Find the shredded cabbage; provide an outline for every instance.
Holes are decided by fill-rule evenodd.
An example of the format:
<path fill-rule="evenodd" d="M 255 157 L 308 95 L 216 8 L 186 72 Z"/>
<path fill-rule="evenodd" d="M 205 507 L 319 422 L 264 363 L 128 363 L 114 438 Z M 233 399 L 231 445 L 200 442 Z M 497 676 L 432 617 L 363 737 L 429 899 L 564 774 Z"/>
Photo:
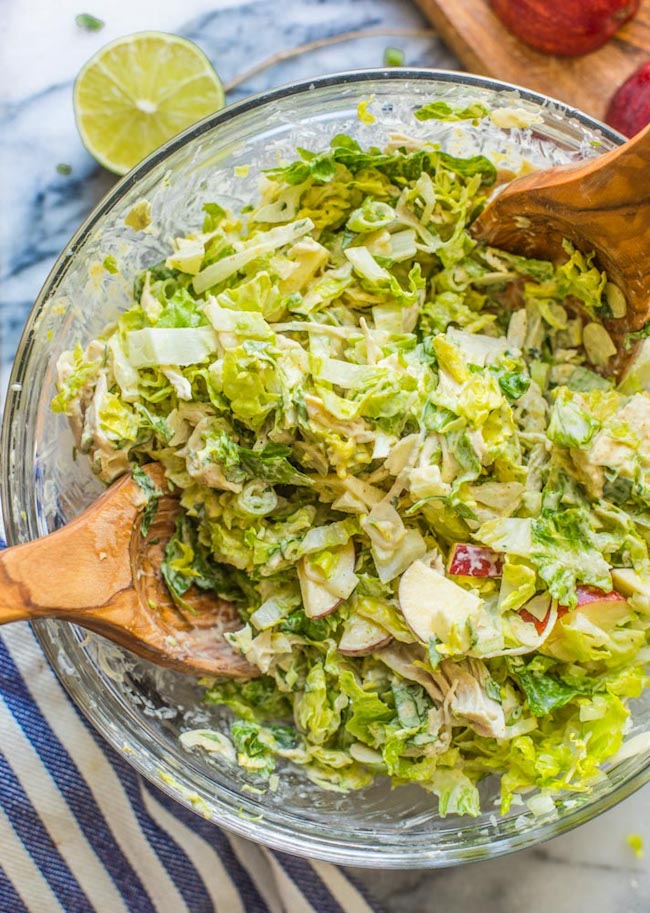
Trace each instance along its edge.
<path fill-rule="evenodd" d="M 195 587 L 238 604 L 242 625 L 227 640 L 263 673 L 253 681 L 209 684 L 205 701 L 233 710 L 230 737 L 205 728 L 183 736 L 186 748 L 216 753 L 267 780 L 283 764 L 297 764 L 320 787 L 340 791 L 366 786 L 380 773 L 399 783 L 417 783 L 437 798 L 440 814 L 480 814 L 477 782 L 489 773 L 500 776 L 504 814 L 516 794 L 536 787 L 544 792 L 528 806 L 546 812 L 562 790 L 589 791 L 607 759 L 624 756 L 630 701 L 645 688 L 650 624 L 650 401 L 644 360 L 618 387 L 605 374 L 612 352 L 601 320 L 625 313 L 624 297 L 588 255 L 565 244 L 566 262 L 553 264 L 478 245 L 468 230 L 497 174 L 487 157 L 456 158 L 424 142 L 417 148 L 366 149 L 342 134 L 326 150 L 307 151 L 267 172 L 258 205 L 238 214 L 206 202 L 204 224 L 186 238 L 170 239 L 169 256 L 135 278 L 133 304 L 102 337 L 61 356 L 54 409 L 68 415 L 80 448 L 106 483 L 136 464 L 160 460 L 179 495 L 182 512 L 165 552 L 161 571 L 174 600 L 182 607 Z M 477 120 L 491 113 L 480 103 L 455 110 L 439 100 L 416 111 L 417 119 Z"/>

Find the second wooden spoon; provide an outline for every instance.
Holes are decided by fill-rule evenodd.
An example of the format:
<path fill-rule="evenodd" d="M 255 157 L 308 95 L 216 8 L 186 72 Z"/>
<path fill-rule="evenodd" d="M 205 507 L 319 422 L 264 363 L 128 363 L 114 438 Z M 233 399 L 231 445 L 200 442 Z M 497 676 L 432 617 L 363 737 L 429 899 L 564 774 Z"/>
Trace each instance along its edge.
<path fill-rule="evenodd" d="M 129 473 L 115 483 L 81 515 L 61 529 L 42 538 L 0 552 L 0 623 L 49 617 L 71 621 L 104 636 L 151 661 L 186 672 L 229 678 L 249 678 L 259 675 L 259 670 L 233 650 L 223 635 L 242 626 L 234 605 L 194 588 L 187 594 L 191 612 L 179 609 L 169 595 L 160 573 L 165 544 L 172 534 L 180 508 L 177 500 L 168 493 L 159 498 L 157 510 L 146 536 L 141 535 L 142 511 L 149 498 Z M 163 467 L 154 463 L 143 468 L 155 485 L 166 491 Z"/>
<path fill-rule="evenodd" d="M 626 300 L 625 314 L 617 314 L 605 324 L 620 354 L 613 367 L 618 373 L 624 368 L 630 354 L 625 344 L 625 334 L 643 329 L 650 314 L 650 124 L 635 137 L 621 146 L 595 159 L 575 165 L 566 165 L 532 173 L 511 182 L 496 195 L 472 225 L 472 232 L 477 239 L 520 254 L 554 260 L 565 259 L 561 240 L 568 239 L 583 252 L 596 252 L 599 265 L 623 293 Z"/>

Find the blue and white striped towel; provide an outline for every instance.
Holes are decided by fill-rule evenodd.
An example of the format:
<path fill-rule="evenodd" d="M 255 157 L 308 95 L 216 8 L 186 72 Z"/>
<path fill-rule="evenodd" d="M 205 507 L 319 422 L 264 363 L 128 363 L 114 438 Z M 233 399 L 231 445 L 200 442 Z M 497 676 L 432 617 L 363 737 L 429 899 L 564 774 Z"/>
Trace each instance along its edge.
<path fill-rule="evenodd" d="M 174 802 L 132 770 L 82 719 L 48 664 L 29 625 L 22 623 L 3 627 L 0 640 L 0 913 L 378 913 L 379 909 L 342 870 L 328 864 L 303 860 L 263 848 L 223 831 Z"/>

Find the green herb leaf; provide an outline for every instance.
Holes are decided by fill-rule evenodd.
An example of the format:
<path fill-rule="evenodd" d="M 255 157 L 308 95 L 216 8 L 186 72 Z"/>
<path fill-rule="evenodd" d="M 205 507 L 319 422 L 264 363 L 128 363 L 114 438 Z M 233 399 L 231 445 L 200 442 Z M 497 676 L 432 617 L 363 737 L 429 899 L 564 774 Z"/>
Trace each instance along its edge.
<path fill-rule="evenodd" d="M 577 689 L 546 673 L 534 671 L 524 665 L 519 665 L 511 661 L 507 664 L 526 696 L 530 709 L 535 716 L 542 717 L 564 706 L 580 693 Z"/>
<path fill-rule="evenodd" d="M 550 440 L 562 447 L 569 448 L 581 448 L 589 443 L 601 424 L 589 414 L 583 404 L 580 397 L 574 398 L 569 391 L 561 391 L 552 407 L 550 420 L 547 433 Z"/>
<path fill-rule="evenodd" d="M 112 274 L 116 274 L 120 271 L 116 260 L 114 256 L 110 255 L 104 259 L 102 265 L 106 271 Z"/>
<path fill-rule="evenodd" d="M 132 478 L 139 486 L 147 496 L 148 500 L 143 512 L 140 527 L 140 533 L 142 537 L 146 537 L 158 508 L 158 501 L 163 494 L 162 490 L 158 488 L 148 474 L 139 466 L 135 466 L 132 470 Z"/>
<path fill-rule="evenodd" d="M 606 481 L 604 487 L 604 496 L 615 504 L 622 505 L 629 501 L 632 497 L 634 492 L 634 482 L 630 479 L 623 476 L 617 476 L 615 470 L 605 470 Z"/>
<path fill-rule="evenodd" d="M 514 400 L 518 399 L 526 393 L 530 386 L 530 376 L 527 371 L 523 370 L 519 371 L 514 370 L 500 373 L 498 376 L 499 387 L 505 395 Z"/>
<path fill-rule="evenodd" d="M 208 202 L 203 204 L 202 209 L 206 214 L 204 220 L 202 229 L 205 234 L 213 231 L 218 228 L 220 224 L 227 215 L 226 210 L 218 204 L 213 202 Z"/>
<path fill-rule="evenodd" d="M 582 366 L 576 366 L 568 379 L 567 386 L 572 392 L 589 392 L 595 390 L 607 390 L 612 389 L 613 385 L 612 381 Z"/>
<path fill-rule="evenodd" d="M 291 714 L 291 705 L 286 695 L 279 691 L 273 678 L 269 676 L 264 676 L 245 682 L 225 682 L 214 685 L 206 691 L 205 698 L 206 703 L 230 707 L 240 718 L 249 722 L 263 723 L 268 721 L 289 718 Z M 291 731 L 295 741 L 295 731 Z"/>
<path fill-rule="evenodd" d="M 163 417 L 154 415 L 143 403 L 135 403 L 134 407 L 144 418 L 146 422 L 166 444 L 173 437 L 172 433 L 167 422 Z"/>
<path fill-rule="evenodd" d="M 443 656 L 437 649 L 438 642 L 437 638 L 433 637 L 429 640 L 427 647 L 427 654 L 430 665 L 435 670 L 441 662 Z"/>
<path fill-rule="evenodd" d="M 498 683 L 492 678 L 488 676 L 484 683 L 486 694 L 493 700 L 500 704 L 502 703 L 501 693 L 501 689 Z"/>
<path fill-rule="evenodd" d="M 242 481 L 247 478 L 253 480 L 261 480 L 273 485 L 289 484 L 307 487 L 312 485 L 311 479 L 292 465 L 288 459 L 292 454 L 291 448 L 280 444 L 270 443 L 258 451 L 239 446 L 223 432 L 215 442 L 214 454 L 216 458 L 224 467 L 227 477 L 235 481 Z"/>
<path fill-rule="evenodd" d="M 179 517 L 175 532 L 167 543 L 161 565 L 161 573 L 173 598 L 187 608 L 187 604 L 181 599 L 193 584 L 205 591 L 212 591 L 223 599 L 239 602 L 242 598 L 242 592 L 240 574 L 233 568 L 219 564 L 211 557 L 209 549 L 200 542 L 193 522 L 187 517 Z"/>
<path fill-rule="evenodd" d="M 56 170 L 58 174 L 66 176 L 72 174 L 72 168 L 70 164 L 64 163 L 60 163 L 56 165 Z"/>
<path fill-rule="evenodd" d="M 104 21 L 88 13 L 77 14 L 75 18 L 75 22 L 78 27 L 86 31 L 93 32 L 99 31 L 104 27 L 105 23 Z"/>
<path fill-rule="evenodd" d="M 282 623 L 278 628 L 282 633 L 302 635 L 311 641 L 320 642 L 325 640 L 332 635 L 333 630 L 337 627 L 339 620 L 335 615 L 330 615 L 319 618 L 309 619 L 301 608 L 290 614 Z"/>
<path fill-rule="evenodd" d="M 650 336 L 650 320 L 638 331 L 625 334 L 625 345 L 626 351 L 630 349 L 634 343 L 642 340 Z"/>
<path fill-rule="evenodd" d="M 231 736 L 239 755 L 239 763 L 251 771 L 261 776 L 268 777 L 274 770 L 276 763 L 272 750 L 259 739 L 264 731 L 260 726 L 254 723 L 240 720 L 233 723 L 231 729 Z"/>
<path fill-rule="evenodd" d="M 384 66 L 391 67 L 400 67 L 404 65 L 405 56 L 403 50 L 396 48 L 387 47 L 384 52 L 384 59 L 383 57 Z"/>

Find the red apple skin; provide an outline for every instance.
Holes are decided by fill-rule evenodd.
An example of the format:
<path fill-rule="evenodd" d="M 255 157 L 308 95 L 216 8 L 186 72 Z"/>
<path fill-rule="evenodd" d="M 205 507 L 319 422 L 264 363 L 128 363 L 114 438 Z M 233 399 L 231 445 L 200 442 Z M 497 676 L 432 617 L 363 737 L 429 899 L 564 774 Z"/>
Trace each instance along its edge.
<path fill-rule="evenodd" d="M 448 566 L 448 574 L 456 576 L 485 577 L 502 577 L 503 556 L 489 548 L 467 543 L 458 543 L 453 546 Z"/>
<path fill-rule="evenodd" d="M 631 137 L 635 135 L 650 122 L 650 60 L 636 70 L 617 90 L 610 101 L 605 117 L 606 122 L 625 136 Z"/>
<path fill-rule="evenodd" d="M 617 602 L 627 602 L 626 598 L 616 591 L 605 592 L 589 585 L 578 585 L 576 590 L 577 596 L 577 609 L 584 606 L 598 602 L 606 603 Z M 548 618 L 548 613 L 542 621 L 538 619 L 524 608 L 519 610 L 519 615 L 523 620 L 534 624 L 538 633 L 541 634 L 545 628 Z M 558 619 L 564 617 L 569 611 L 569 607 L 560 604 L 557 608 L 557 615 Z"/>
<path fill-rule="evenodd" d="M 595 50 L 603 45 L 611 38 L 621 25 L 635 15 L 639 7 L 640 0 L 490 0 L 493 11 L 508 29 L 524 42 L 539 51 L 560 56 L 579 56 Z"/>
<path fill-rule="evenodd" d="M 315 614 L 309 614 L 305 611 L 308 618 L 312 619 L 316 619 L 320 618 L 325 617 L 333 613 L 339 606 L 343 600 L 338 599 L 324 610 L 320 611 Z"/>
<path fill-rule="evenodd" d="M 363 647 L 353 648 L 346 648 L 344 644 L 343 648 L 339 643 L 339 652 L 343 655 L 353 657 L 361 657 L 371 654 L 380 649 L 389 645 L 393 640 L 392 635 L 388 634 L 382 639 L 371 643 L 366 643 Z"/>
<path fill-rule="evenodd" d="M 541 635 L 545 629 L 547 624 L 550 612 L 550 607 L 544 618 L 540 620 L 527 610 L 525 608 L 521 608 L 518 613 L 524 621 L 534 624 L 536 629 L 537 633 Z M 557 611 L 557 617 L 561 618 L 568 612 L 568 608 L 565 606 L 558 606 Z"/>
<path fill-rule="evenodd" d="M 595 587 L 587 585 L 579 585 L 577 588 L 577 608 L 596 602 L 625 602 L 626 598 L 616 591 L 606 593 Z"/>

